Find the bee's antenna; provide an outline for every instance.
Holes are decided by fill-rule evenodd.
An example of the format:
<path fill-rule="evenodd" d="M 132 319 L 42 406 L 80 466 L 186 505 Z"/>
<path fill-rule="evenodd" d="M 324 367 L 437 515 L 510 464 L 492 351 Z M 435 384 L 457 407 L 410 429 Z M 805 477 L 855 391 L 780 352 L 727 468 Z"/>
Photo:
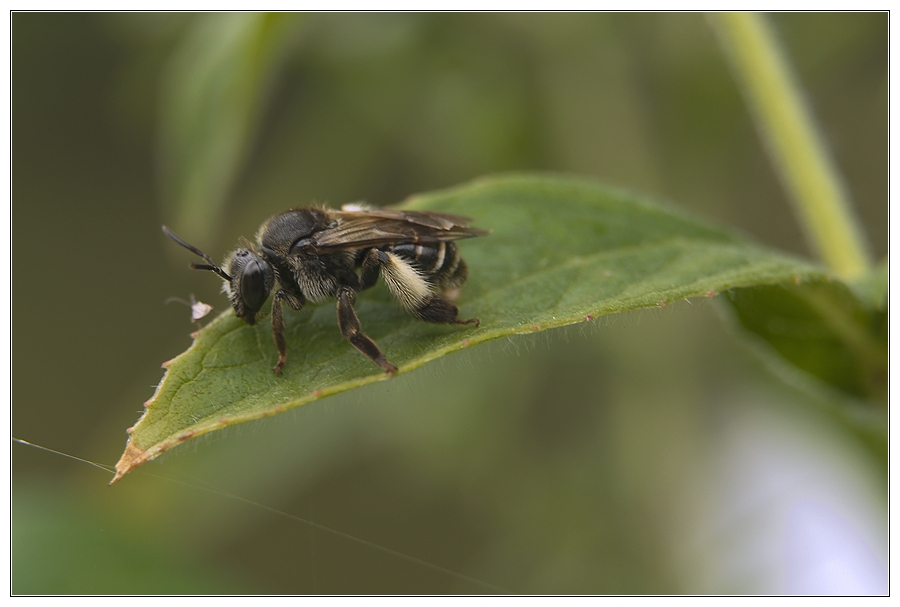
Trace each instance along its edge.
<path fill-rule="evenodd" d="M 223 270 L 207 255 L 197 248 L 181 239 L 173 233 L 163 224 L 162 229 L 163 233 L 180 245 L 204 259 L 209 264 L 197 264 L 191 263 L 190 266 L 193 269 L 213 271 L 228 282 L 232 281 L 231 277 Z"/>

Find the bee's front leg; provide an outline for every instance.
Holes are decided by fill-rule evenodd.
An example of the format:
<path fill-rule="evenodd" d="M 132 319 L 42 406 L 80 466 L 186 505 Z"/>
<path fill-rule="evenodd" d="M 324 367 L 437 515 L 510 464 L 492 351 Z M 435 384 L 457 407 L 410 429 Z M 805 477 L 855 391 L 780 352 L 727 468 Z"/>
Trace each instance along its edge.
<path fill-rule="evenodd" d="M 388 361 L 376 343 L 361 331 L 361 325 L 353 307 L 356 295 L 353 289 L 344 286 L 339 289 L 337 296 L 337 312 L 339 328 L 342 334 L 354 347 L 380 367 L 390 375 L 397 373 L 397 367 Z"/>
<path fill-rule="evenodd" d="M 289 294 L 282 290 L 276 292 L 273 298 L 271 321 L 272 325 L 273 339 L 279 354 L 279 359 L 273 370 L 276 374 L 280 374 L 286 363 L 287 355 L 286 340 L 284 334 L 285 328 L 282 310 L 282 300 L 286 300 L 291 307 L 296 310 L 301 310 L 305 302 L 303 300 Z"/>

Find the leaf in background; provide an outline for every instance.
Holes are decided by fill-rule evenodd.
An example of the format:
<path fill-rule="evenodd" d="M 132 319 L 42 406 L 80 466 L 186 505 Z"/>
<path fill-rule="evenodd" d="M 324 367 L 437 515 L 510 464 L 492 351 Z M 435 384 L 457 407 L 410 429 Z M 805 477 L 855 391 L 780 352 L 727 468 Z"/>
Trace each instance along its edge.
<path fill-rule="evenodd" d="M 861 301 L 865 303 L 869 308 L 886 313 L 888 309 L 889 293 L 889 264 L 886 257 L 882 262 L 876 265 L 860 282 L 849 285 L 854 291 Z"/>
<path fill-rule="evenodd" d="M 459 243 L 471 273 L 458 302 L 463 316 L 481 318 L 480 328 L 436 326 L 413 319 L 394 303 L 381 285 L 360 295 L 356 306 L 364 329 L 403 373 L 450 352 L 485 341 L 589 320 L 602 315 L 642 308 L 743 287 L 824 280 L 822 273 L 806 263 L 764 249 L 671 209 L 593 183 L 568 178 L 510 176 L 482 180 L 450 190 L 413 197 L 402 208 L 442 211 L 475 218 L 475 226 L 492 229 L 492 235 Z M 385 374 L 340 337 L 333 304 L 286 314 L 289 358 L 282 377 L 271 372 L 277 357 L 268 320 L 251 327 L 227 311 L 199 333 L 191 348 L 165 365 L 168 371 L 135 428 L 117 468 L 116 480 L 133 468 L 188 439 L 225 426 L 268 416 L 331 394 L 387 378 Z"/>
<path fill-rule="evenodd" d="M 171 207 L 172 225 L 185 227 L 183 233 L 202 246 L 208 244 L 230 190 L 238 176 L 259 125 L 263 108 L 281 58 L 302 15 L 259 13 L 219 13 L 198 16 L 189 24 L 181 44 L 170 61 L 165 75 L 161 108 L 159 152 L 165 203 Z"/>
<path fill-rule="evenodd" d="M 182 594 L 249 593 L 248 584 L 187 550 L 172 551 L 171 539 L 153 527 L 135 525 L 132 517 L 117 516 L 108 502 L 99 505 L 80 491 L 57 482 L 51 485 L 18 485 L 10 497 L 10 593 L 16 595 L 61 595 Z M 133 559 L 122 557 L 132 552 L 138 544 L 141 548 L 141 567 L 135 567 Z"/>
<path fill-rule="evenodd" d="M 732 291 L 727 294 L 742 326 L 766 341 L 785 359 L 798 368 L 853 396 L 887 402 L 888 362 L 888 336 L 887 309 L 869 309 L 843 283 L 823 281 L 798 285 L 769 285 Z"/>

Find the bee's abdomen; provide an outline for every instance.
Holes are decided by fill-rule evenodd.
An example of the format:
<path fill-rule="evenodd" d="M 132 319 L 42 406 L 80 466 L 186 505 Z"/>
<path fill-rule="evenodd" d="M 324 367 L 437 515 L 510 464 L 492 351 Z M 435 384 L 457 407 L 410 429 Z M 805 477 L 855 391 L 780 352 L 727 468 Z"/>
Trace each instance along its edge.
<path fill-rule="evenodd" d="M 401 244 L 392 246 L 390 250 L 397 255 L 409 261 L 422 276 L 433 286 L 443 289 L 455 288 L 461 286 L 467 278 L 467 270 L 465 262 L 461 259 L 457 246 L 452 242 L 439 242 L 432 244 Z"/>

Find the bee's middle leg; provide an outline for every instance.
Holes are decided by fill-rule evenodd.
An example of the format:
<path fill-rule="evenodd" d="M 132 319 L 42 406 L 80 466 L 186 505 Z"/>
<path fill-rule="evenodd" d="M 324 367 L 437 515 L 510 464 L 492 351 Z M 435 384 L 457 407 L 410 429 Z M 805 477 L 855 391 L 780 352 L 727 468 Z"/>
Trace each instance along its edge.
<path fill-rule="evenodd" d="M 354 290 L 345 286 L 340 288 L 337 295 L 337 310 L 338 322 L 341 333 L 355 348 L 370 359 L 390 375 L 397 373 L 397 367 L 388 361 L 381 350 L 374 341 L 362 332 L 360 323 L 353 307 L 356 295 Z"/>

